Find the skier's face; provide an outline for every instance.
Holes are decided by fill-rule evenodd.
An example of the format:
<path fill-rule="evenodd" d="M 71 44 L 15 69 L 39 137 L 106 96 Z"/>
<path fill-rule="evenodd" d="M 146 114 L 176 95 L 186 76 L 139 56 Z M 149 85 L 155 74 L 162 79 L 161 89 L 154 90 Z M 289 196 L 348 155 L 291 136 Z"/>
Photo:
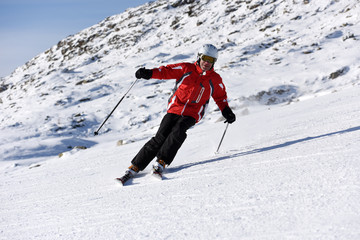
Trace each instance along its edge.
<path fill-rule="evenodd" d="M 210 70 L 212 67 L 213 65 L 214 64 L 207 61 L 201 59 L 200 62 L 200 67 L 204 72 Z"/>

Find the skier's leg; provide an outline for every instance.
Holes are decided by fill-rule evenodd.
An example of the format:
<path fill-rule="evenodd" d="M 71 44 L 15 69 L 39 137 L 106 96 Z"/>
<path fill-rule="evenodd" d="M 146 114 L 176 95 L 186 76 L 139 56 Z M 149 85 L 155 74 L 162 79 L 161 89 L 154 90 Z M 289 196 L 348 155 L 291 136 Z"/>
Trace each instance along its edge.
<path fill-rule="evenodd" d="M 158 131 L 155 136 L 148 141 L 141 149 L 131 162 L 134 166 L 138 167 L 140 171 L 144 170 L 157 154 L 159 150 L 165 141 L 167 137 L 170 133 L 177 115 L 173 114 L 166 114 L 163 119 L 158 130 Z"/>
<path fill-rule="evenodd" d="M 194 118 L 187 116 L 178 116 L 178 119 L 176 123 L 169 134 L 159 150 L 158 155 L 157 153 L 157 158 L 163 160 L 168 166 L 172 162 L 178 151 L 181 146 L 185 140 L 187 136 L 186 131 L 190 128 L 195 125 L 196 121 Z"/>

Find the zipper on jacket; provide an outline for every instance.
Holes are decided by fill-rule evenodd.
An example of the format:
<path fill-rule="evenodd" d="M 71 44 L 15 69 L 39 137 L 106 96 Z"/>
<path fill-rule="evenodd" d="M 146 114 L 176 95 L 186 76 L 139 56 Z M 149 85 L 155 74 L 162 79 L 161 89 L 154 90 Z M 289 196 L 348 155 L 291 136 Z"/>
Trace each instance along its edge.
<path fill-rule="evenodd" d="M 185 104 L 181 113 L 181 116 L 183 116 L 183 114 L 189 101 L 188 99 L 187 102 Z"/>

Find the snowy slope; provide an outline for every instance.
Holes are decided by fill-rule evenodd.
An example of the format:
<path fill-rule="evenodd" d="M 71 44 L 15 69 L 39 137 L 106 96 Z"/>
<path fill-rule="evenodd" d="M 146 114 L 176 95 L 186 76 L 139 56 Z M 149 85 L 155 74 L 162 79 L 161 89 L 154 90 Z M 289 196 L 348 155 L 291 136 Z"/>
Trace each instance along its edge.
<path fill-rule="evenodd" d="M 358 83 L 360 74 L 359 61 L 359 6 L 358 1 L 232 1 L 162 1 L 147 4 L 108 18 L 93 26 L 63 40 L 17 69 L 9 76 L 2 79 L 0 96 L 1 130 L 7 137 L 0 140 L 0 153 L 3 159 L 9 161 L 40 156 L 48 157 L 79 145 L 90 147 L 98 142 L 86 142 L 134 80 L 134 71 L 141 66 L 152 67 L 180 61 L 194 61 L 196 51 L 202 43 L 210 42 L 222 49 L 215 69 L 223 76 L 228 89 L 231 106 L 240 111 L 251 112 L 252 105 L 295 101 L 302 96 L 312 96 L 321 92 L 338 90 Z M 121 136 L 125 141 L 133 141 L 143 137 L 144 131 L 155 127 L 163 114 L 174 81 L 139 82 L 129 96 L 130 100 L 116 112 L 103 131 Z M 209 108 L 208 117 L 219 116 L 215 105 Z"/>
<path fill-rule="evenodd" d="M 224 123 L 206 123 L 189 131 L 189 137 L 166 175 L 166 180 L 161 182 L 148 175 L 149 169 L 133 180 L 133 185 L 123 187 L 113 180 L 128 166 L 128 162 L 145 141 L 119 146 L 114 142 L 101 143 L 91 149 L 68 152 L 62 158 L 52 157 L 38 167 L 8 168 L 1 176 L 1 205 L 0 219 L 1 239 L 292 239 L 358 239 L 360 235 L 360 190 L 359 183 L 360 125 L 359 86 L 350 89 L 290 105 L 284 105 L 243 117 L 230 126 L 219 155 L 213 153 L 224 128 Z"/>
<path fill-rule="evenodd" d="M 0 82 L 0 192 L 0 239 L 272 239 L 360 239 L 359 139 L 360 91 L 360 26 L 359 3 L 355 0 L 333 1 L 232 1 L 220 0 L 198 1 L 171 1 L 159 0 L 108 18 L 93 26 L 63 40 L 16 70 Z M 122 187 L 112 180 L 123 173 L 138 150 L 155 132 L 166 109 L 167 100 L 174 82 L 158 80 L 139 81 L 102 129 L 99 136 L 92 136 L 94 132 L 134 81 L 134 73 L 138 67 L 144 66 L 149 68 L 181 61 L 194 61 L 197 47 L 209 41 L 220 48 L 220 57 L 215 67 L 222 76 L 227 87 L 230 104 L 237 116 L 237 121 L 229 127 L 219 154 L 214 153 L 225 128 L 216 105 L 212 102 L 205 119 L 190 131 L 188 138 L 162 182 L 151 179 L 148 168 L 130 186 Z"/>

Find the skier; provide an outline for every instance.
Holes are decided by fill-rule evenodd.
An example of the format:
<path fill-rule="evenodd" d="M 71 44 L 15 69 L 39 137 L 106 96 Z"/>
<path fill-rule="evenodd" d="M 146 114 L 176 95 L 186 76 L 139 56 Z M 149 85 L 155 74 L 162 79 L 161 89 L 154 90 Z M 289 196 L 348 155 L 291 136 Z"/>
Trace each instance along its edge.
<path fill-rule="evenodd" d="M 237 119 L 228 105 L 226 89 L 219 74 L 214 71 L 214 65 L 218 57 L 218 51 L 216 47 L 210 44 L 205 44 L 199 49 L 196 63 L 180 63 L 167 65 L 152 69 L 141 68 L 137 70 L 135 74 L 136 78 L 151 79 L 176 79 L 176 84 L 172 95 L 169 99 L 167 113 L 163 118 L 159 128 L 155 136 L 150 139 L 141 149 L 131 162 L 132 165 L 127 169 L 124 176 L 118 179 L 124 184 L 128 180 L 133 177 L 140 171 L 144 170 L 153 159 L 157 157 L 156 163 L 153 166 L 152 173 L 162 178 L 162 174 L 166 165 L 170 165 L 179 149 L 187 137 L 186 131 L 202 119 L 211 96 L 220 109 L 227 123 L 232 123 Z"/>

